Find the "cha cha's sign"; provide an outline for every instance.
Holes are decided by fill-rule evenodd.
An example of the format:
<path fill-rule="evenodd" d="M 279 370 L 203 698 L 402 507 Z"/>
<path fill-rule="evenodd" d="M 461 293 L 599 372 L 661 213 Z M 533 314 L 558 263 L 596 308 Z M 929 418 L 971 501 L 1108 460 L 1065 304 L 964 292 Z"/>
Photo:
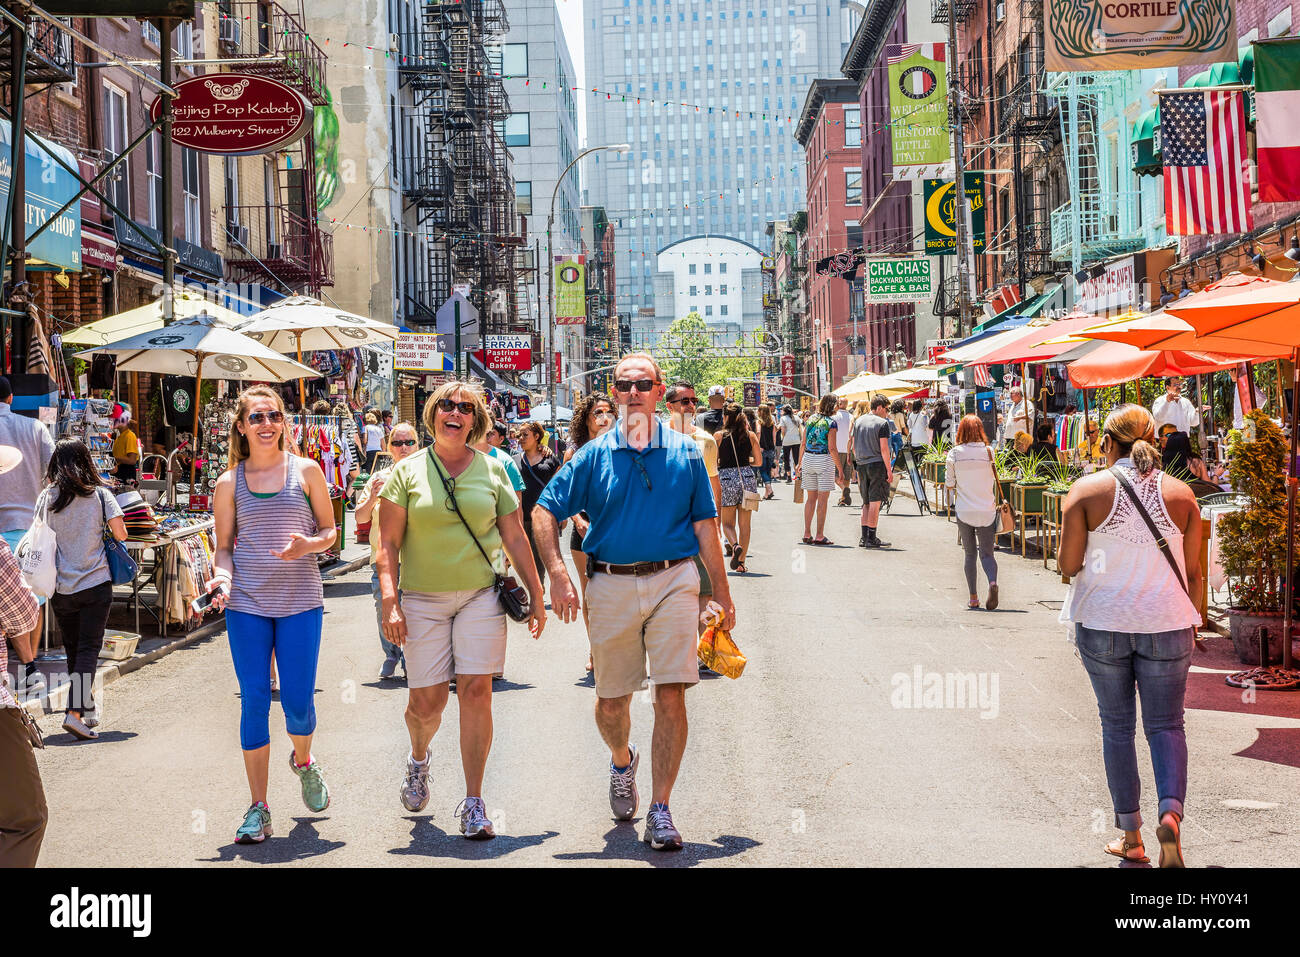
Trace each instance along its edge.
<path fill-rule="evenodd" d="M 312 106 L 302 95 L 285 84 L 258 75 L 226 73 L 193 77 L 174 84 L 179 94 L 173 100 L 173 140 L 179 145 L 203 152 L 222 155 L 250 155 L 272 152 L 297 142 L 311 129 L 314 115 Z M 162 107 L 161 95 L 153 101 L 150 110 L 151 120 L 157 121 Z"/>
<path fill-rule="evenodd" d="M 1047 71 L 1100 71 L 1165 67 L 1188 64 L 1236 61 L 1238 56 L 1234 0 L 1053 0 L 1047 0 L 1044 30 Z"/>
<path fill-rule="evenodd" d="M 925 301 L 934 298 L 934 292 L 930 258 L 908 258 L 904 259 L 870 259 L 866 261 L 866 302 L 871 303 L 892 303 Z"/>

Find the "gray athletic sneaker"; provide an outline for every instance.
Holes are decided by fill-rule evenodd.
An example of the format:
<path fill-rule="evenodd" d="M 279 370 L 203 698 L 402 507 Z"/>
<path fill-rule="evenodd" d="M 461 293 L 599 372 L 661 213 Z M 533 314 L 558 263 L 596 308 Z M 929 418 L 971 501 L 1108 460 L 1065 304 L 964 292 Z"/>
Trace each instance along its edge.
<path fill-rule="evenodd" d="M 379 679 L 394 679 L 399 661 L 397 658 L 385 658 L 380 670 L 379 675 Z"/>
<path fill-rule="evenodd" d="M 647 824 L 644 840 L 653 850 L 681 850 L 683 845 L 681 835 L 674 826 L 668 806 L 661 803 L 653 803 L 647 814 Z"/>
<path fill-rule="evenodd" d="M 639 761 L 639 754 L 635 745 L 628 744 L 632 763 L 623 771 L 618 771 L 611 763 L 609 793 L 610 806 L 615 819 L 626 821 L 634 817 L 639 805 L 639 796 L 635 780 Z"/>
<path fill-rule="evenodd" d="M 261 843 L 266 837 L 272 836 L 271 815 L 267 806 L 263 801 L 251 806 L 246 813 L 242 825 L 237 829 L 235 842 L 241 844 Z"/>
<path fill-rule="evenodd" d="M 460 817 L 460 831 L 467 839 L 476 840 L 487 840 L 495 837 L 492 822 L 487 818 L 484 803 L 480 797 L 465 797 L 455 811 Z"/>
<path fill-rule="evenodd" d="M 419 764 L 408 754 L 405 777 L 400 789 L 401 803 L 408 812 L 421 812 L 426 806 L 430 796 L 427 781 L 431 754 L 427 749 L 424 764 Z"/>

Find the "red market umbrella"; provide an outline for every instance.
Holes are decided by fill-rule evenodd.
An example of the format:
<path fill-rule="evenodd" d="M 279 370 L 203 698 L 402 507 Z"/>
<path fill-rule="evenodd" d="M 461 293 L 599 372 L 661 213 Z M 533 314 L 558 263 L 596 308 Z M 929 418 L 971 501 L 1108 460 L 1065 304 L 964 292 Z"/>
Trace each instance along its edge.
<path fill-rule="evenodd" d="M 1093 352 L 1069 364 L 1068 377 L 1076 388 L 1104 388 L 1146 377 L 1187 376 L 1211 372 L 1231 367 L 1242 360 L 1238 357 L 1216 354 L 1167 350 L 1140 350 L 1133 346 L 1117 342 L 1106 342 Z"/>
<path fill-rule="evenodd" d="M 1075 347 L 1078 343 L 1064 343 L 1053 340 L 1067 336 L 1100 322 L 1097 316 L 1089 314 L 1074 314 L 1059 320 L 1049 326 L 1028 326 L 1021 334 L 997 344 L 991 351 L 964 360 L 967 365 L 1025 364 L 1050 361 Z M 1053 341 L 1044 341 L 1050 337 Z"/>

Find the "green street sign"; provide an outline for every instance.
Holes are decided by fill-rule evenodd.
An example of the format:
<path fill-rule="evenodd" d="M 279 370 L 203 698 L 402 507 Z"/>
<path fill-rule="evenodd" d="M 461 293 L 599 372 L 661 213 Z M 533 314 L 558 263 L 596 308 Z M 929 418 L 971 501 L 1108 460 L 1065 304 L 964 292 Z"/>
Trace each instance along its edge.
<path fill-rule="evenodd" d="M 865 272 L 864 290 L 867 303 L 888 303 L 930 301 L 934 295 L 931 261 L 926 258 L 908 258 L 904 259 L 869 259 L 864 262 Z"/>
<path fill-rule="evenodd" d="M 956 242 L 956 222 L 953 180 L 927 179 L 924 184 L 925 234 L 925 251 L 927 255 L 954 255 Z M 970 211 L 974 252 L 981 253 L 985 247 L 985 207 L 983 191 L 983 174 L 978 172 L 966 172 L 965 177 L 967 201 Z"/>

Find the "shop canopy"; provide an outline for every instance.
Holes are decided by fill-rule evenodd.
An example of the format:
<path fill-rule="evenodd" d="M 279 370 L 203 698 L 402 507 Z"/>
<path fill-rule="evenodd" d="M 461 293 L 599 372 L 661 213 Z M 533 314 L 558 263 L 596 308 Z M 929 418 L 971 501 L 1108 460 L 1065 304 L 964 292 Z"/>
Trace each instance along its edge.
<path fill-rule="evenodd" d="M 1234 366 L 1240 359 L 1234 356 L 1170 350 L 1143 350 L 1119 342 L 1103 342 L 1091 353 L 1069 364 L 1068 377 L 1076 388 L 1097 388 L 1114 386 L 1146 377 L 1160 377 L 1174 375 L 1187 376 L 1213 372 Z"/>
<path fill-rule="evenodd" d="M 1300 347 L 1300 284 L 1284 282 L 1234 273 L 1196 293 L 1168 305 L 1165 311 L 1190 324 L 1198 337 L 1223 336 L 1267 346 Z"/>
<path fill-rule="evenodd" d="M 878 394 L 890 398 L 898 398 L 916 391 L 916 385 L 890 376 L 884 376 L 874 373 L 860 373 L 834 390 L 832 394 L 853 401 L 866 401 Z"/>
<path fill-rule="evenodd" d="M 542 403 L 531 409 L 530 417 L 522 421 L 544 423 L 550 421 L 551 417 L 550 404 Z M 557 404 L 555 420 L 569 422 L 572 418 L 572 410 Z"/>
<path fill-rule="evenodd" d="M 1187 351 L 1209 352 L 1242 356 L 1272 358 L 1288 355 L 1290 351 L 1284 346 L 1266 346 L 1251 340 L 1219 335 L 1206 339 L 1198 337 L 1190 324 L 1162 310 L 1148 315 L 1123 319 L 1118 322 L 1102 324 L 1082 330 L 1076 334 L 1078 338 L 1123 343 L 1142 350 L 1169 349 Z"/>
<path fill-rule="evenodd" d="M 939 377 L 939 366 L 918 366 L 891 373 L 889 377 L 908 383 L 926 383 L 935 382 Z"/>
<path fill-rule="evenodd" d="M 1005 310 L 975 325 L 972 330 L 977 333 L 989 331 L 1002 331 L 1016 325 L 1025 325 L 1032 319 L 1040 317 L 1052 301 L 1057 298 L 1062 286 L 1058 283 L 1048 285 L 1041 294 L 1019 302 Z M 1015 319 L 1021 321 L 1012 323 Z"/>
<path fill-rule="evenodd" d="M 1010 341 L 1018 333 L 1022 331 L 1032 323 L 1041 329 L 1051 324 L 1048 320 L 1033 320 L 1014 317 L 998 328 L 971 336 L 953 345 L 937 358 L 944 366 L 969 362 L 968 357 L 980 355 L 999 344 Z"/>
<path fill-rule="evenodd" d="M 100 346 L 140 334 L 163 329 L 163 297 L 158 300 L 76 328 L 61 336 L 64 345 Z M 243 321 L 246 317 L 193 293 L 181 292 L 173 298 L 173 314 L 176 319 L 188 319 L 202 315 L 210 317 L 216 325 L 233 326 Z"/>
<path fill-rule="evenodd" d="M 988 365 L 1032 363 L 1051 361 L 1061 354 L 1070 350 L 1073 346 L 1068 343 L 1043 342 L 1045 338 L 1064 336 L 1099 322 L 1098 318 L 1090 314 L 1075 314 L 1043 326 L 1032 324 L 977 356 L 965 360 L 966 364 Z"/>

